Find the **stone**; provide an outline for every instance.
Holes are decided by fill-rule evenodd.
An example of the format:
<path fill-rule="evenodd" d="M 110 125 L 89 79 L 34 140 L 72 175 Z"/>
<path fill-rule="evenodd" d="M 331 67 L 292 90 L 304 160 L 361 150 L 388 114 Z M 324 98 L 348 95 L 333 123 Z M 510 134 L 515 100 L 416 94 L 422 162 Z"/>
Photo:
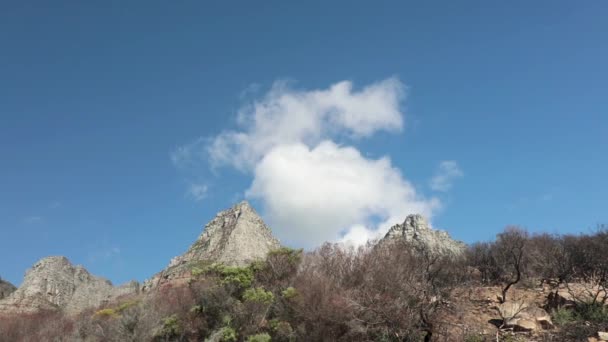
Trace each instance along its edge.
<path fill-rule="evenodd" d="M 392 241 L 404 241 L 427 249 L 434 253 L 445 255 L 459 256 L 463 254 L 466 249 L 466 243 L 452 239 L 447 232 L 439 230 L 432 229 L 422 215 L 414 214 L 406 217 L 405 221 L 401 224 L 394 225 L 387 233 L 380 243 L 384 243 Z"/>
<path fill-rule="evenodd" d="M 0 278 L 0 300 L 6 297 L 16 290 L 16 287 L 12 284 L 11 283 Z"/>
<path fill-rule="evenodd" d="M 602 341 L 608 341 L 608 332 L 606 332 L 598 331 L 598 338 Z"/>
<path fill-rule="evenodd" d="M 508 301 L 501 304 L 497 307 L 503 321 L 505 327 L 510 327 L 517 331 L 538 331 L 544 329 L 550 329 L 554 327 L 550 316 L 544 309 L 531 305 L 522 301 Z"/>
<path fill-rule="evenodd" d="M 270 251 L 281 248 L 281 244 L 274 238 L 270 229 L 247 201 L 243 201 L 229 209 L 219 212 L 212 221 L 206 224 L 203 231 L 198 238 L 183 255 L 173 258 L 167 268 L 144 283 L 144 289 L 146 290 L 156 286 L 160 283 L 173 280 L 187 279 L 192 265 L 202 263 L 220 263 L 230 266 L 245 266 L 257 260 L 263 260 Z"/>
<path fill-rule="evenodd" d="M 60 310 L 72 315 L 90 307 L 94 307 L 123 295 L 138 293 L 139 285 L 136 281 L 120 287 L 114 287 L 111 282 L 105 279 L 91 275 L 84 267 L 72 265 L 68 259 L 62 256 L 52 256 L 40 260 L 32 268 L 27 271 L 21 286 L 4 299 L 0 300 L 0 313 L 13 312 L 24 312 L 29 313 L 44 310 Z"/>

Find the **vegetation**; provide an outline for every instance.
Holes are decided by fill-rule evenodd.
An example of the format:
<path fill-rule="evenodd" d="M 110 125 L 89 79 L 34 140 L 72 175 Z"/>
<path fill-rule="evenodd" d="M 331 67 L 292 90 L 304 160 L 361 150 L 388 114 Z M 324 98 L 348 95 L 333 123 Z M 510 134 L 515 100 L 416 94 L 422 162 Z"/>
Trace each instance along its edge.
<path fill-rule="evenodd" d="M 603 256 L 608 248 L 608 232 L 603 227 L 593 234 L 558 236 L 546 234 L 532 235 L 519 228 L 511 227 L 500 233 L 495 241 L 473 244 L 463 257 L 437 255 L 421 247 L 403 243 L 371 245 L 356 249 L 327 244 L 311 252 L 284 248 L 270 253 L 266 259 L 246 267 L 231 267 L 219 264 L 194 265 L 191 269 L 193 279 L 185 285 L 165 284 L 144 295 L 123 299 L 83 313 L 76 317 L 68 317 L 56 312 L 44 312 L 33 315 L 22 315 L 15 319 L 0 318 L 0 341 L 39 340 L 68 341 L 77 340 L 104 341 L 201 341 L 212 337 L 218 341 L 444 341 L 451 335 L 445 315 L 455 315 L 458 309 L 452 297 L 456 290 L 497 286 L 501 302 L 512 300 L 515 291 L 525 285 L 529 287 L 548 286 L 550 290 L 545 305 L 558 329 L 550 332 L 551 340 L 564 341 L 585 339 L 602 329 L 608 329 L 608 260 Z M 459 336 L 462 341 L 483 341 L 492 338 L 468 329 Z M 570 294 L 568 301 L 562 297 L 564 290 Z"/>

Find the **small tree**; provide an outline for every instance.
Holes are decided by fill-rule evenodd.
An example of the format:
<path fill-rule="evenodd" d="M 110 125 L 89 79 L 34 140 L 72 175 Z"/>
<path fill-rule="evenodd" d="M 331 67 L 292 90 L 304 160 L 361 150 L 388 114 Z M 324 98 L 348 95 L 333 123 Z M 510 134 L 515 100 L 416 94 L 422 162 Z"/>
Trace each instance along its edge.
<path fill-rule="evenodd" d="M 493 254 L 497 264 L 502 272 L 502 276 L 503 288 L 502 287 L 500 302 L 503 303 L 507 300 L 507 294 L 510 288 L 521 280 L 524 274 L 528 257 L 527 251 L 528 233 L 524 230 L 518 227 L 511 226 L 506 228 L 503 232 L 497 235 L 496 241 L 493 247 Z"/>

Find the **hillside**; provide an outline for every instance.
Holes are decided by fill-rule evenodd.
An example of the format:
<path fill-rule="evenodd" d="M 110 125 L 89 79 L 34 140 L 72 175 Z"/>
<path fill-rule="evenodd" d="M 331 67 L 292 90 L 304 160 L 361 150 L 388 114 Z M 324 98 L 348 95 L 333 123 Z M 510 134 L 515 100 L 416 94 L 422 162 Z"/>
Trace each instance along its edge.
<path fill-rule="evenodd" d="M 249 203 L 243 202 L 217 214 L 187 251 L 142 285 L 131 283 L 116 287 L 105 279 L 92 275 L 81 266 L 74 266 L 64 257 L 45 257 L 28 270 L 21 286 L 16 290 L 2 281 L 4 298 L 0 299 L 0 341 L 381 341 L 588 341 L 601 341 L 608 327 L 608 265 L 602 255 L 608 246 L 608 231 L 602 230 L 590 235 L 570 236 L 532 235 L 517 227 L 508 227 L 493 241 L 468 246 L 451 238 L 446 232 L 434 230 L 421 215 L 408 215 L 403 223 L 393 226 L 380 241 L 357 249 L 338 244 L 326 244 L 310 252 L 282 247 Z"/>

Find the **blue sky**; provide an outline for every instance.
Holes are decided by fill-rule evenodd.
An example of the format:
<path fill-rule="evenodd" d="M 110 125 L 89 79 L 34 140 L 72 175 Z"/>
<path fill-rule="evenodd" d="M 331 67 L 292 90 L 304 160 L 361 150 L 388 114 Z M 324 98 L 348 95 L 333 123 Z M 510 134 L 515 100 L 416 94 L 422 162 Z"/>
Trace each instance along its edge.
<path fill-rule="evenodd" d="M 294 244 L 314 245 L 315 239 L 304 241 L 304 237 L 366 229 L 389 219 L 402 208 L 429 210 L 433 225 L 464 241 L 488 240 L 508 224 L 519 224 L 533 231 L 568 233 L 585 232 L 607 221 L 608 61 L 608 2 L 525 1 L 499 2 L 476 1 L 438 2 L 421 4 L 389 2 L 247 2 L 210 5 L 202 2 L 105 1 L 94 4 L 74 1 L 2 2 L 0 21 L 0 276 L 19 284 L 26 269 L 41 257 L 61 254 L 116 283 L 145 278 L 165 267 L 170 258 L 185 251 L 216 212 L 245 197 L 272 223 L 286 224 L 285 213 L 293 214 L 293 226 L 272 227 Z M 256 119 L 254 105 L 273 103 L 273 96 L 321 101 L 310 94 L 328 95 L 336 84 L 351 85 L 349 92 L 327 100 L 358 104 L 359 95 L 376 86 L 378 101 L 368 104 L 386 116 L 383 122 L 375 113 L 363 113 L 369 121 L 336 123 L 334 108 L 320 114 L 317 123 L 329 132 L 262 148 L 247 164 L 209 156 L 211 143 L 235 133 L 256 139 L 261 133 L 238 124 L 238 112 L 244 120 Z M 325 180 L 322 170 L 334 170 L 335 162 L 355 163 L 354 176 L 370 179 L 369 186 L 350 221 L 338 222 L 330 211 L 318 215 L 331 224 L 345 224 L 329 232 L 314 221 L 309 206 L 303 212 L 293 200 Z M 277 158 L 292 166 L 296 154 L 316 177 L 301 190 L 298 173 L 290 171 L 277 185 Z M 386 192 L 396 191 L 394 202 L 376 198 Z M 250 147 L 242 145 L 228 149 L 239 156 Z M 325 151 L 337 158 L 316 158 Z M 292 194 L 281 186 L 295 183 Z M 381 101 L 394 95 L 396 103 Z M 334 190 L 329 198 L 341 202 Z M 360 191 L 345 184 L 345 191 Z"/>

